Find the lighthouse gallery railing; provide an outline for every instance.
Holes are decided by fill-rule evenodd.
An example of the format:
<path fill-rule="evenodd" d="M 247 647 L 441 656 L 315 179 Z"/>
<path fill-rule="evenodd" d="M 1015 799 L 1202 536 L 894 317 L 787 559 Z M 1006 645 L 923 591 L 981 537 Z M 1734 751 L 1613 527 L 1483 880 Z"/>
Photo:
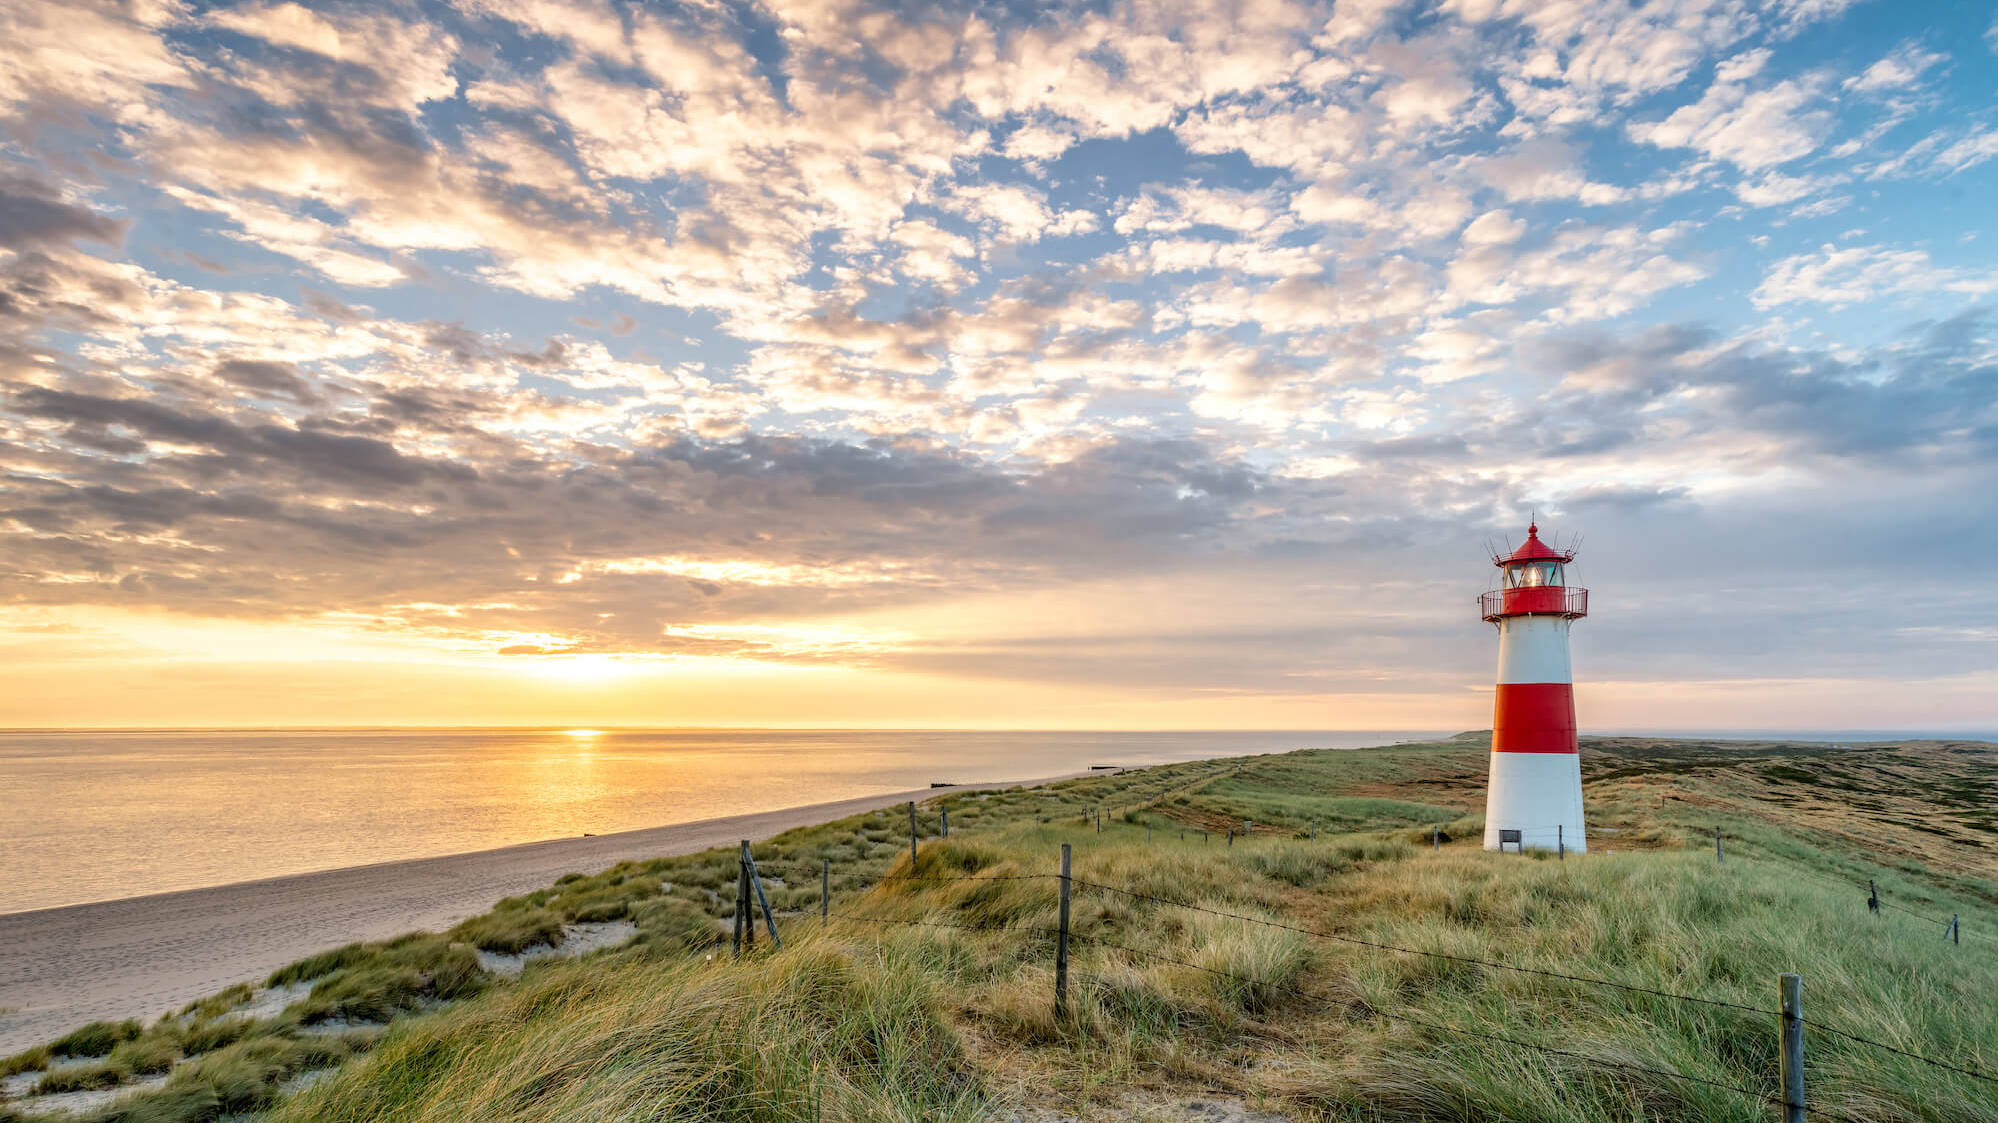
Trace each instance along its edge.
<path fill-rule="evenodd" d="M 1587 588 L 1558 586 L 1539 586 L 1494 590 L 1483 593 L 1479 599 L 1481 615 L 1486 621 L 1495 620 L 1503 616 L 1526 615 L 1557 615 L 1572 619 L 1588 615 L 1588 592 Z"/>

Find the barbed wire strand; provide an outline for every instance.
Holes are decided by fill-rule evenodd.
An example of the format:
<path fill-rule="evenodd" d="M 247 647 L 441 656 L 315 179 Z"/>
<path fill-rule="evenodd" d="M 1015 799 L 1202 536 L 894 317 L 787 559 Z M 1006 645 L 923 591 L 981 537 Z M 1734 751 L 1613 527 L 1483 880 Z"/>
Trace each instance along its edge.
<path fill-rule="evenodd" d="M 1735 1002 L 1705 998 L 1598 978 L 1523 966 L 1468 956 L 1410 948 L 1207 907 L 1080 878 L 1071 878 L 1072 884 L 1150 902 L 1377 950 L 1437 959 L 1603 987 L 1672 1000 L 1776 1017 L 1778 1012 Z M 1924 1055 L 1807 1018 L 1804 1024 L 1841 1038 L 1982 1081 L 1998 1084 L 1998 1076 Z M 1019 881 L 1058 879 L 1056 874 L 978 875 L 890 875 L 854 888 L 865 888 L 891 881 L 908 881 L 933 883 Z M 1030 925 L 969 925 L 930 921 L 891 921 L 840 912 L 839 918 L 869 923 L 897 923 L 975 931 L 1026 930 Z M 1882 901 L 1900 911 L 1918 917 L 1922 914 Z"/>
<path fill-rule="evenodd" d="M 1561 1056 L 1594 1066 L 1648 1074 L 1733 1092 L 1781 1107 L 1783 1100 L 1739 1086 L 1665 1069 L 1596 1057 L 1487 1031 L 1473 1030 L 1386 1010 L 1365 1002 L 1361 1003 L 1369 1013 L 1442 1032 L 1504 1043 L 1550 1055 Z M 1269 986 L 1316 1002 L 1324 999 L 1291 985 L 1266 983 L 1244 975 L 1195 964 L 1100 937 L 1070 933 L 1074 943 L 1110 948 L 1257 986 Z M 873 918 L 841 913 L 839 918 L 883 925 L 954 928 L 990 931 L 1026 929 L 1031 926 L 1002 924 L 968 925 L 890 918 Z M 1809 1111 L 1852 1123 L 1867 1122 L 1834 1108 L 1814 1104 Z M 1057 935 L 1054 930 L 1036 929 L 1040 935 Z"/>
<path fill-rule="evenodd" d="M 901 925 L 974 931 L 1021 931 L 1050 936 L 1057 935 L 1056 930 L 1033 924 L 1017 923 L 964 924 L 940 921 L 929 921 L 860 916 L 856 914 L 833 912 L 828 915 L 835 918 L 879 925 Z"/>
<path fill-rule="evenodd" d="M 1416 949 L 1209 908 L 1189 902 L 1171 899 L 1076 878 L 1076 884 L 1145 901 L 1287 930 L 1319 938 L 1403 954 L 1421 956 L 1606 987 L 1679 1001 L 1731 1009 L 1768 1016 L 1777 1016 L 1779 1012 L 1745 1004 L 1682 994 L 1592 977 L 1575 975 L 1456 954 Z"/>
<path fill-rule="evenodd" d="M 1855 1042 L 1910 1058 L 1923 1063 L 1994 1084 L 1998 1084 L 1998 1077 L 1988 1073 L 1938 1060 L 1883 1042 L 1862 1036 L 1807 1018 L 1799 1018 L 1805 1026 Z"/>
<path fill-rule="evenodd" d="M 1141 899 L 1247 922 L 1368 947 L 1468 963 L 1657 996 L 1692 1003 L 1732 1009 L 1770 1016 L 1780 1016 L 1778 1012 L 1730 1002 L 1674 993 L 1601 979 L 1515 965 L 1470 957 L 1406 948 L 1224 911 L 1076 879 L 1079 884 Z M 1956 1065 L 1842 1030 L 1827 1024 L 1805 1020 L 1807 1024 L 1852 1041 L 1893 1052 L 1927 1064 L 1998 1084 L 1998 1078 L 1981 1071 Z"/>
<path fill-rule="evenodd" d="M 1362 1005 L 1368 1012 L 1390 1019 L 1449 1033 L 1495 1041 L 1548 1054 L 1570 1058 L 1594 1065 L 1645 1073 L 1704 1085 L 1733 1092 L 1781 1106 L 1783 1100 L 1748 1088 L 1665 1069 L 1596 1057 L 1494 1032 L 1467 1029 L 1414 1016 L 1387 1011 L 1363 1000 Z M 1313 1001 L 1324 1002 L 1324 998 L 1294 986 L 1261 980 L 1237 973 L 1193 963 L 1098 937 L 1070 935 L 1072 939 L 1084 944 L 1114 948 L 1136 955 L 1257 986 L 1278 990 Z"/>

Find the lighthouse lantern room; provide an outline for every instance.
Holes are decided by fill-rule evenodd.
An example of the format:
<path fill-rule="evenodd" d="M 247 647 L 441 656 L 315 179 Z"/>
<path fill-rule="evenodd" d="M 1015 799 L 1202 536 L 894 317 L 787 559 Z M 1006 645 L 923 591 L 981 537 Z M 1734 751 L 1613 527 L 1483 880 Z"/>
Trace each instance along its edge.
<path fill-rule="evenodd" d="M 1558 550 L 1539 539 L 1537 523 L 1529 526 L 1527 541 L 1511 554 L 1492 558 L 1501 573 L 1500 587 L 1481 596 L 1481 617 L 1497 626 L 1500 639 L 1484 844 L 1489 851 L 1516 840 L 1521 848 L 1587 850 L 1568 637 L 1574 621 L 1587 615 L 1587 590 L 1566 584 L 1566 568 L 1575 558 L 1574 550 Z"/>

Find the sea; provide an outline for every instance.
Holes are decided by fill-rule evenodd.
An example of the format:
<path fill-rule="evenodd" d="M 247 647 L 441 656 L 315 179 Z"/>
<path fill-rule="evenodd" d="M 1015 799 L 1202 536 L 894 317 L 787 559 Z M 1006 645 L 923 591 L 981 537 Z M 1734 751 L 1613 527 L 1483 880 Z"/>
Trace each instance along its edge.
<path fill-rule="evenodd" d="M 1244 732 L 1048 732 L 505 729 L 0 731 L 0 914 L 591 834 L 603 834 L 957 783 L 1033 779 L 1109 765 L 1129 766 L 1316 747 L 1351 748 L 1447 736 L 1443 731 Z"/>
<path fill-rule="evenodd" d="M 0 914 L 123 898 L 315 871 L 682 823 L 953 783 L 1033 779 L 1104 766 L 1130 766 L 1317 747 L 1352 748 L 1441 738 L 1450 731 L 1047 732 L 562 729 L 452 729 L 0 731 Z M 1922 735 L 1908 732 L 1708 730 L 1660 735 L 1714 739 L 1897 740 Z M 1946 735 L 1998 741 L 1998 732 Z"/>

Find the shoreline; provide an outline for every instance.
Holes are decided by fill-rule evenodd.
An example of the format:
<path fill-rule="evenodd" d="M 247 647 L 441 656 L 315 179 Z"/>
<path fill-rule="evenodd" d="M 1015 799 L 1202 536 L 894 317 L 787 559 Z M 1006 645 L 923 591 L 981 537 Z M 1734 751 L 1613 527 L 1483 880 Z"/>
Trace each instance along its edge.
<path fill-rule="evenodd" d="M 959 792 L 1029 787 L 1092 774 L 1086 770 L 1038 778 L 923 788 L 620 832 L 531 842 L 478 851 L 347 867 L 0 915 L 0 1056 L 44 1042 L 92 1020 L 152 1019 L 236 983 L 255 983 L 290 962 L 349 943 L 447 927 L 489 909 L 502 897 L 543 888 L 567 872 L 595 872 L 624 860 L 685 854 L 904 803 Z"/>

